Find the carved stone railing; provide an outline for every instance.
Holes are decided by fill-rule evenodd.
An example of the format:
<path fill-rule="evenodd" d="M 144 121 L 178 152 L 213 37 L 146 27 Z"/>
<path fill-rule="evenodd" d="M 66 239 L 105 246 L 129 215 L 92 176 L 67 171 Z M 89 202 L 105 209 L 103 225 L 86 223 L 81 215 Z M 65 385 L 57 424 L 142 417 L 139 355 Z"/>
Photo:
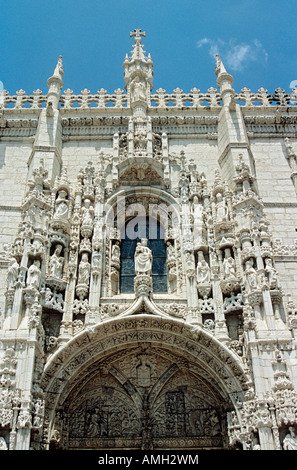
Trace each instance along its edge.
<path fill-rule="evenodd" d="M 170 94 L 166 93 L 166 91 L 160 88 L 156 92 L 155 94 L 151 94 L 151 105 L 160 108 L 174 107 L 180 109 L 186 107 L 201 107 L 206 106 L 217 107 L 221 105 L 220 100 L 220 93 L 214 88 L 209 88 L 207 93 L 201 93 L 199 89 L 196 88 L 192 89 L 190 93 L 184 93 L 182 89 L 177 88 Z"/>
<path fill-rule="evenodd" d="M 239 93 L 234 96 L 235 102 L 242 101 L 245 103 L 241 106 L 249 107 L 260 106 L 265 106 L 265 107 L 274 105 L 279 106 L 287 106 L 296 104 L 296 102 L 291 101 L 291 96 L 282 89 L 278 87 L 273 94 L 269 94 L 266 89 L 260 88 L 257 93 L 252 93 L 251 90 L 245 87 Z"/>
<path fill-rule="evenodd" d="M 44 95 L 41 90 L 35 90 L 32 95 L 26 95 L 25 91 L 21 89 L 21 90 L 17 91 L 15 95 L 9 95 L 8 91 L 4 90 L 5 91 L 0 92 L 0 108 L 7 108 L 20 109 L 28 107 L 33 109 L 37 109 L 45 106 L 47 99 L 47 95 Z M 8 106 L 12 104 L 14 106 Z"/>
<path fill-rule="evenodd" d="M 102 89 L 98 90 L 96 94 L 91 94 L 89 90 L 85 89 L 81 91 L 81 94 L 75 95 L 71 89 L 66 89 L 61 97 L 60 102 L 62 108 L 67 109 L 71 108 L 75 105 L 80 108 L 88 108 L 92 106 L 99 108 L 113 107 L 116 108 L 123 108 L 127 103 L 127 96 L 123 90 L 119 89 L 115 90 L 113 94 L 108 94 L 106 90 Z"/>
<path fill-rule="evenodd" d="M 210 87 L 205 94 L 195 87 L 188 93 L 184 93 L 182 89 L 177 88 L 171 93 L 167 93 L 165 89 L 160 88 L 154 93 L 150 95 L 150 107 L 159 109 L 172 108 L 180 109 L 187 108 L 199 108 L 208 107 L 215 108 L 221 106 L 221 96 L 216 88 Z M 122 108 L 127 107 L 128 98 L 126 93 L 120 89 L 115 90 L 111 95 L 104 89 L 99 90 L 94 95 L 87 89 L 82 90 L 80 94 L 74 94 L 72 90 L 66 89 L 60 97 L 60 108 L 64 109 L 81 108 L 79 109 L 97 108 L 101 109 L 110 108 Z M 277 88 L 274 93 L 270 94 L 266 89 L 261 88 L 254 94 L 249 88 L 244 88 L 238 93 L 234 93 L 233 102 L 239 104 L 245 108 L 265 107 L 276 106 L 296 106 L 297 99 L 292 99 L 292 93 L 288 94 L 282 88 Z M 15 109 L 29 108 L 34 109 L 45 107 L 47 100 L 47 96 L 40 90 L 35 90 L 32 95 L 28 95 L 21 88 L 15 95 L 11 95 L 5 90 L 0 92 L 0 109 L 8 108 Z"/>

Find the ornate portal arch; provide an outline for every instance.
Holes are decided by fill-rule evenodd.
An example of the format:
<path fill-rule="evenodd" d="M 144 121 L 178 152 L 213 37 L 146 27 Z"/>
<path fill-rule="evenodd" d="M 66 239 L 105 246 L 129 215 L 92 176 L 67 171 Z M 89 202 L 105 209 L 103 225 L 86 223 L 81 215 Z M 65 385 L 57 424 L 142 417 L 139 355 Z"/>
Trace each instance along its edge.
<path fill-rule="evenodd" d="M 227 430 L 227 413 L 235 410 L 244 399 L 247 378 L 238 357 L 206 331 L 186 324 L 179 320 L 142 313 L 103 322 L 79 334 L 52 356 L 45 367 L 42 383 L 45 393 L 48 427 L 44 440 L 45 447 L 58 445 L 62 449 L 88 449 L 127 448 L 131 449 L 198 448 L 224 448 L 228 447 Z"/>

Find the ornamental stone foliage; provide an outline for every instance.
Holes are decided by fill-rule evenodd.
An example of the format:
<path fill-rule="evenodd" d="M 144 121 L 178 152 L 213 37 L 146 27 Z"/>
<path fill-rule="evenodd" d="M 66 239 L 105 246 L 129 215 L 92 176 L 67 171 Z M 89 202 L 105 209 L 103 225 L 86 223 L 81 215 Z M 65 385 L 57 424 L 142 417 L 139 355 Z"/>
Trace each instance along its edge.
<path fill-rule="evenodd" d="M 86 88 L 76 95 L 69 88 L 62 92 L 64 73 L 61 56 L 49 81 L 47 94 L 37 89 L 29 97 L 22 89 L 14 95 L 2 91 L 0 114 L 1 190 L 0 319 L 0 450 L 153 449 L 190 449 L 297 450 L 297 382 L 296 369 L 297 301 L 296 174 L 297 146 L 297 110 L 288 93 L 279 88 L 272 93 L 263 88 L 254 93 L 247 87 L 236 93 L 232 78 L 218 55 L 216 61 L 217 88 L 211 86 L 205 93 L 194 87 L 188 94 L 176 87 L 171 94 L 161 88 L 153 92 L 153 60 L 143 49 L 144 32 L 138 29 L 131 33 L 134 42 L 132 52 L 124 58 L 125 91 L 119 88 L 110 94 L 102 88 L 93 94 Z"/>

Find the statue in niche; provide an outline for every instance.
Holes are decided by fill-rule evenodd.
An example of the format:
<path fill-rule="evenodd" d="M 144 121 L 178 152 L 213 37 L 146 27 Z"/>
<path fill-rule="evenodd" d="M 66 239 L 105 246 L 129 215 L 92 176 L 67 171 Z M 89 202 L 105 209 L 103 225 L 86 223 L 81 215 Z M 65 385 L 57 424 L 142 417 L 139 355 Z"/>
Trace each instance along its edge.
<path fill-rule="evenodd" d="M 175 253 L 173 245 L 168 241 L 166 244 L 167 248 L 167 262 L 173 261 L 174 260 L 175 262 Z"/>
<path fill-rule="evenodd" d="M 82 226 L 92 226 L 93 222 L 93 214 L 94 210 L 90 200 L 89 199 L 85 199 L 84 201 L 84 205 L 82 208 Z"/>
<path fill-rule="evenodd" d="M 135 254 L 135 273 L 136 275 L 141 274 L 145 274 L 149 275 L 151 274 L 152 264 L 152 255 L 151 251 L 147 246 L 147 239 L 142 239 L 141 242 L 138 242 L 136 247 Z"/>
<path fill-rule="evenodd" d="M 258 282 L 257 275 L 256 271 L 253 266 L 253 262 L 252 259 L 250 259 L 246 261 L 246 268 L 245 272 L 247 284 L 248 291 L 250 292 L 258 288 Z"/>
<path fill-rule="evenodd" d="M 226 202 L 221 193 L 217 193 L 216 198 L 216 222 L 222 222 L 228 220 L 228 208 L 226 204 Z"/>
<path fill-rule="evenodd" d="M 44 227 L 44 222 L 43 217 L 44 211 L 40 208 L 36 206 L 32 206 L 26 213 L 26 214 L 28 217 L 29 221 L 36 231 L 37 230 L 42 230 Z"/>
<path fill-rule="evenodd" d="M 197 274 L 197 280 L 198 284 L 209 284 L 210 282 L 210 269 L 208 264 L 205 260 L 204 255 L 202 251 L 199 251 L 198 254 Z"/>
<path fill-rule="evenodd" d="M 272 260 L 269 258 L 268 257 L 265 261 L 265 271 L 268 277 L 269 287 L 273 289 L 277 287 L 277 272 L 275 268 L 274 268 L 272 264 Z"/>
<path fill-rule="evenodd" d="M 210 278 L 210 269 L 208 263 L 205 261 L 203 252 L 199 250 L 198 254 L 197 273 L 197 285 L 199 294 L 203 296 L 204 298 L 208 296 L 210 292 L 211 287 Z"/>
<path fill-rule="evenodd" d="M 27 286 L 31 288 L 38 289 L 39 287 L 41 275 L 40 265 L 40 261 L 38 260 L 34 260 L 33 264 L 29 267 L 28 271 L 27 280 Z"/>
<path fill-rule="evenodd" d="M 236 276 L 235 261 L 231 255 L 231 251 L 230 249 L 226 249 L 225 252 L 225 258 L 223 263 L 224 275 L 224 276 L 226 279 L 231 278 Z"/>
<path fill-rule="evenodd" d="M 56 207 L 55 211 L 54 218 L 65 219 L 69 218 L 68 217 L 68 202 L 66 199 L 67 194 L 64 190 L 60 190 L 62 191 L 59 191 L 57 200 L 56 201 Z"/>
<path fill-rule="evenodd" d="M 83 252 L 81 260 L 79 264 L 78 275 L 78 284 L 81 284 L 88 285 L 89 281 L 90 273 L 90 264 L 88 260 L 88 254 Z"/>
<path fill-rule="evenodd" d="M 295 431 L 293 426 L 290 426 L 289 428 L 289 432 L 285 437 L 283 441 L 283 449 L 286 450 L 297 450 L 297 439 Z"/>
<path fill-rule="evenodd" d="M 64 260 L 63 256 L 60 256 L 62 251 L 63 246 L 58 244 L 57 246 L 56 244 L 55 250 L 53 254 L 50 259 L 49 266 L 49 275 L 53 277 L 61 279 L 62 277 L 62 273 Z"/>
<path fill-rule="evenodd" d="M 14 288 L 18 277 L 19 269 L 19 265 L 16 260 L 17 259 L 13 258 L 10 263 L 8 268 L 7 281 L 7 288 L 10 289 Z"/>
<path fill-rule="evenodd" d="M 120 244 L 117 240 L 114 245 L 113 243 L 111 255 L 111 264 L 114 266 L 119 268 L 120 266 L 120 252 L 121 254 L 120 248 Z"/>
<path fill-rule="evenodd" d="M 131 85 L 131 92 L 132 100 L 133 102 L 138 101 L 146 101 L 145 85 L 144 84 L 140 79 L 138 76 L 136 76 Z"/>
<path fill-rule="evenodd" d="M 174 246 L 171 242 L 167 241 L 166 246 L 167 260 L 166 260 L 168 272 L 168 277 L 169 281 L 175 281 L 177 276 L 176 265 L 176 256 Z"/>
<path fill-rule="evenodd" d="M 202 204 L 199 203 L 198 198 L 197 196 L 194 196 L 193 201 L 192 207 L 193 223 L 193 234 L 194 242 L 195 246 L 198 246 L 202 244 L 203 232 L 203 208 Z"/>

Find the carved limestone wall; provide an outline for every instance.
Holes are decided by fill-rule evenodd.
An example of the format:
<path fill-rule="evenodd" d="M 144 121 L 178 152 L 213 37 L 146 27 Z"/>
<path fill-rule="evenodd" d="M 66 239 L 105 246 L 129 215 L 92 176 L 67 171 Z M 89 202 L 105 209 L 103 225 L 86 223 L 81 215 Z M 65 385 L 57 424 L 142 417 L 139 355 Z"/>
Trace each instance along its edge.
<path fill-rule="evenodd" d="M 4 91 L 0 116 L 0 176 L 3 182 L 0 233 L 0 445 L 11 450 L 43 449 L 160 448 L 258 449 L 269 450 L 294 448 L 297 425 L 296 404 L 297 253 L 296 248 L 296 107 L 285 90 L 234 91 L 232 78 L 218 56 L 216 63 L 217 86 L 202 92 L 195 87 L 188 94 L 177 87 L 171 94 L 162 89 L 153 91 L 153 61 L 143 50 L 143 31 L 135 29 L 133 49 L 124 61 L 125 91 L 118 88 L 112 95 L 102 88 L 94 93 L 86 89 L 77 95 L 63 87 L 63 66 L 61 56 L 49 81 L 47 94 L 38 90 L 29 96 L 22 90 L 11 96 Z"/>

